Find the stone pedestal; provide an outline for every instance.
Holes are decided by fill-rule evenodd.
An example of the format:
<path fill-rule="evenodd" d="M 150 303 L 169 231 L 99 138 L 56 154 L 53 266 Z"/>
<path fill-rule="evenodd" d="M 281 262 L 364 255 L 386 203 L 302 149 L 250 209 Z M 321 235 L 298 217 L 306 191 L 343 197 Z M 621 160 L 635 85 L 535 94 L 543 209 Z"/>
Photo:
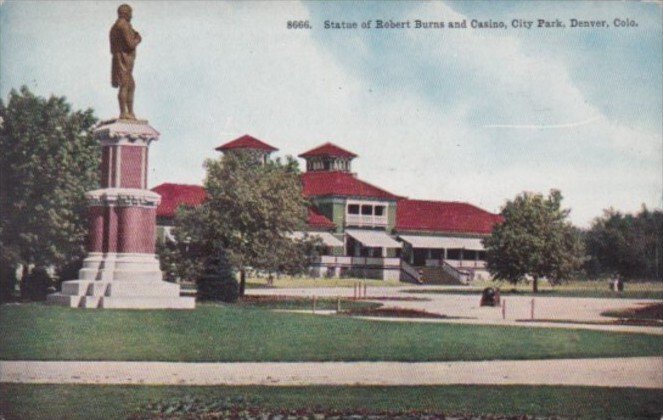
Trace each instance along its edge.
<path fill-rule="evenodd" d="M 150 143 L 158 139 L 159 133 L 143 120 L 111 120 L 100 125 L 94 132 L 102 147 L 101 176 L 102 189 L 88 192 L 90 233 L 87 246 L 88 254 L 79 273 L 79 279 L 63 282 L 61 292 L 49 295 L 47 301 L 74 307 L 97 308 L 129 308 L 142 309 L 165 308 L 189 309 L 195 307 L 195 297 L 180 297 L 180 285 L 162 281 L 162 274 L 155 252 L 156 230 L 156 209 L 161 200 L 159 195 L 147 189 L 148 153 Z"/>

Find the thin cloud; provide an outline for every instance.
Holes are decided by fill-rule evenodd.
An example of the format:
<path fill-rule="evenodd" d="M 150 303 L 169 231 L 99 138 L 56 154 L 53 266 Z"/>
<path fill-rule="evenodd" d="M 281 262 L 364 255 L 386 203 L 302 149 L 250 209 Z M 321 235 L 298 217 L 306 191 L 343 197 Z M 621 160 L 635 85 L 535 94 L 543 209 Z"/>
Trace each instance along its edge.
<path fill-rule="evenodd" d="M 482 126 L 485 128 L 495 128 L 536 129 L 551 129 L 572 128 L 587 125 L 592 123 L 601 119 L 601 117 L 596 117 L 589 119 L 585 120 L 576 122 L 559 124 L 492 124 Z"/>

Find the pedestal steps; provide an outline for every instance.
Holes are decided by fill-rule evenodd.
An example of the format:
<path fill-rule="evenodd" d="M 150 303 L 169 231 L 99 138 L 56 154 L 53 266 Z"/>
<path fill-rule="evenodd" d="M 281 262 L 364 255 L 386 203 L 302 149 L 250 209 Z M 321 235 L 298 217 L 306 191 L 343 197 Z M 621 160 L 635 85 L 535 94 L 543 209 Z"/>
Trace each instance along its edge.
<path fill-rule="evenodd" d="M 195 297 L 180 297 L 179 285 L 160 281 L 108 281 L 74 280 L 63 282 L 61 292 L 49 295 L 47 299 L 49 303 L 64 305 L 71 307 L 90 308 L 163 309 L 167 308 L 180 309 L 193 309 L 195 305 Z"/>

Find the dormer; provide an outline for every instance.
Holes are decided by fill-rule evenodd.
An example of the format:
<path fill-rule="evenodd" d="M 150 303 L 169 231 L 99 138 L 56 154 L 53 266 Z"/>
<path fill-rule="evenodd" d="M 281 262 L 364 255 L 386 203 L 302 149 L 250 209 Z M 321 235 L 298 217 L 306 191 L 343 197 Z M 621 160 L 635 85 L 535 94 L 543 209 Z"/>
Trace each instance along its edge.
<path fill-rule="evenodd" d="M 351 162 L 357 155 L 351 152 L 341 148 L 332 143 L 326 143 L 299 155 L 299 157 L 306 160 L 306 172 L 330 172 L 334 171 L 345 172 L 351 172 Z"/>
<path fill-rule="evenodd" d="M 225 153 L 231 153 L 238 150 L 246 150 L 255 152 L 258 158 L 262 163 L 266 162 L 270 154 L 278 150 L 278 149 L 264 142 L 249 135 L 245 135 L 215 148 L 215 150 Z"/>

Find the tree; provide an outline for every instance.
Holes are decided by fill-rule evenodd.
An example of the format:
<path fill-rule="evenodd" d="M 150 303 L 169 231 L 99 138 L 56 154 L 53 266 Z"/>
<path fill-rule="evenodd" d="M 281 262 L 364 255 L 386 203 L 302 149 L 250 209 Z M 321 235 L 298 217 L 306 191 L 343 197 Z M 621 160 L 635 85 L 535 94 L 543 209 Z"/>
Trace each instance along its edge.
<path fill-rule="evenodd" d="M 0 223 L 0 262 L 9 266 L 8 272 L 22 263 L 25 276 L 29 266 L 62 265 L 81 256 L 84 251 L 84 242 L 87 232 L 85 191 L 98 188 L 99 147 L 93 139 L 92 130 L 96 120 L 92 110 L 73 111 L 65 98 L 52 96 L 47 99 L 36 96 L 23 86 L 19 93 L 12 89 L 6 106 L 0 99 Z"/>
<path fill-rule="evenodd" d="M 552 190 L 546 198 L 542 194 L 522 193 L 512 201 L 508 201 L 501 212 L 503 222 L 495 226 L 490 237 L 484 239 L 487 255 L 488 269 L 496 280 L 506 280 L 512 283 L 516 283 L 530 276 L 533 281 L 533 291 L 538 293 L 538 280 L 546 277 L 551 284 L 555 284 L 568 277 L 582 265 L 584 248 L 580 239 L 580 232 L 567 221 L 569 210 L 561 209 L 562 194 L 556 190 Z"/>
<path fill-rule="evenodd" d="M 205 163 L 207 171 L 205 186 L 208 196 L 206 201 L 197 208 L 184 210 L 176 219 L 176 238 L 189 238 L 198 258 L 204 258 L 224 253 L 230 263 L 240 274 L 240 296 L 244 295 L 247 267 L 271 272 L 292 267 L 287 260 L 298 261 L 306 247 L 300 242 L 290 239 L 291 232 L 304 228 L 307 213 L 305 200 L 302 193 L 297 162 L 290 157 L 284 164 L 279 160 L 269 160 L 263 163 L 253 152 L 240 150 L 227 153 L 219 160 L 209 160 Z"/>
<path fill-rule="evenodd" d="M 589 275 L 593 277 L 610 276 L 616 273 L 625 278 L 634 278 L 661 279 L 662 274 L 663 249 L 663 211 L 659 210 L 650 211 L 644 205 L 638 214 L 623 214 L 613 209 L 605 210 L 603 216 L 595 219 L 586 234 L 586 246 L 589 258 L 585 266 Z"/>

